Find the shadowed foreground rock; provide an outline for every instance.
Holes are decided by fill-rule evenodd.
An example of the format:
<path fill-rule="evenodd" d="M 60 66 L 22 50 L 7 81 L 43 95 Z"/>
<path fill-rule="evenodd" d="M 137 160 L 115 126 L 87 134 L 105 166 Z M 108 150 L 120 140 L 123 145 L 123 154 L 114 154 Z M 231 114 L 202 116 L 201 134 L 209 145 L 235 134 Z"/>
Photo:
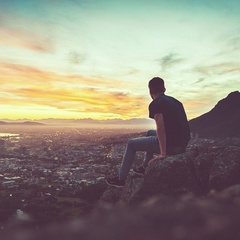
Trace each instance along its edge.
<path fill-rule="evenodd" d="M 1 237 L 2 240 L 93 240 L 124 240 L 128 239 L 149 240 L 211 240 L 215 239 L 220 240 L 240 240 L 240 234 L 239 224 L 240 220 L 240 184 L 219 193 L 214 192 L 203 198 L 196 197 L 191 194 L 187 194 L 177 197 L 158 195 L 139 205 L 134 207 L 119 208 L 106 206 L 96 210 L 92 215 L 85 219 L 80 219 L 64 223 L 53 224 L 45 228 L 34 231 L 13 229 Z"/>

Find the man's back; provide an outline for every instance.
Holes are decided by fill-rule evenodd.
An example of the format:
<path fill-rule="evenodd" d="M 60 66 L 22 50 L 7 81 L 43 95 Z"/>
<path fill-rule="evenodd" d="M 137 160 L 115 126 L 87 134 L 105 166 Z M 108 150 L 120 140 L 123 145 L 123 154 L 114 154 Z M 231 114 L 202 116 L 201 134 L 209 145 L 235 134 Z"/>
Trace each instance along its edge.
<path fill-rule="evenodd" d="M 153 119 L 155 114 L 160 113 L 163 115 L 164 122 L 166 134 L 167 149 L 179 146 L 186 147 L 190 139 L 190 132 L 188 123 L 185 111 L 183 106 L 181 102 L 174 98 L 163 94 L 156 98 L 150 103 L 149 108 L 149 117 Z"/>

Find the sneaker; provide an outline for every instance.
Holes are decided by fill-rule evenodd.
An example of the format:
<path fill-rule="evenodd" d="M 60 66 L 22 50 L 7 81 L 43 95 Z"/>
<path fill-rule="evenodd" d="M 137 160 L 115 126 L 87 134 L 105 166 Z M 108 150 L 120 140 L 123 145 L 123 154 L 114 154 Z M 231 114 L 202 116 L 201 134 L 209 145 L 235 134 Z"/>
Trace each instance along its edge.
<path fill-rule="evenodd" d="M 110 186 L 118 187 L 119 188 L 124 187 L 125 183 L 125 180 L 119 180 L 119 178 L 117 177 L 114 177 L 106 179 L 106 183 Z"/>
<path fill-rule="evenodd" d="M 133 169 L 133 172 L 139 175 L 144 176 L 145 174 L 145 167 L 141 165 L 141 166 L 138 167 Z"/>

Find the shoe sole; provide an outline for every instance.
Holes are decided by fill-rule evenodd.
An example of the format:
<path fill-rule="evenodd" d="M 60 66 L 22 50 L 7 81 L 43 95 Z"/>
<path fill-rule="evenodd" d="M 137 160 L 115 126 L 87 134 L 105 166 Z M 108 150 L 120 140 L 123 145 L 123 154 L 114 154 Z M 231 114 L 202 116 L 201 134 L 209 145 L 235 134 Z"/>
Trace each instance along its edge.
<path fill-rule="evenodd" d="M 126 185 L 123 185 L 121 186 L 109 183 L 106 181 L 107 185 L 115 187 L 120 188 L 124 187 Z"/>

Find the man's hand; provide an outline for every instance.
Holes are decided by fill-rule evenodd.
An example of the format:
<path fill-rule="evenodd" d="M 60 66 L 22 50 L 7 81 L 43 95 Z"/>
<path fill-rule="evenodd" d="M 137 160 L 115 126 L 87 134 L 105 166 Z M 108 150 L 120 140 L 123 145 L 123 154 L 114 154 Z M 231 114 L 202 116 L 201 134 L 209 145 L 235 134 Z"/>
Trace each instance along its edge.
<path fill-rule="evenodd" d="M 157 160 L 161 160 L 165 158 L 167 156 L 163 155 L 158 155 L 152 159 L 148 162 L 148 165 L 152 164 L 153 162 Z"/>

